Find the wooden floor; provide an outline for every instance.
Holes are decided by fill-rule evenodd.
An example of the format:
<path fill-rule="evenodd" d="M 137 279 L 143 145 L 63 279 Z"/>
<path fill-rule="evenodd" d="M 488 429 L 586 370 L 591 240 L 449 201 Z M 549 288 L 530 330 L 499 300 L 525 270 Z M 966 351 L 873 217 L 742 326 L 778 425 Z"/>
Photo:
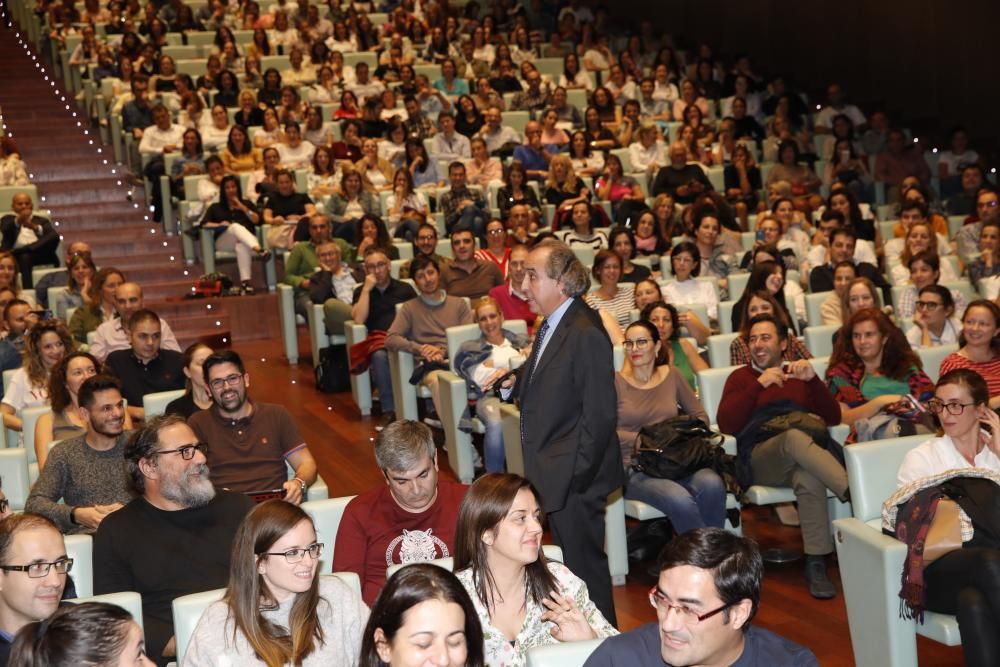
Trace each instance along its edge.
<path fill-rule="evenodd" d="M 330 488 L 331 496 L 355 494 L 384 482 L 375 464 L 371 448 L 374 435 L 373 419 L 360 417 L 349 393 L 333 395 L 319 393 L 313 387 L 313 374 L 307 358 L 292 368 L 281 355 L 280 340 L 237 344 L 236 349 L 244 356 L 251 378 L 251 394 L 255 399 L 283 404 L 291 411 L 319 464 L 320 471 Z M 811 648 L 824 666 L 846 667 L 854 664 L 843 596 L 827 601 L 813 600 L 805 588 L 801 562 L 767 569 L 761 605 L 755 623 Z M 648 603 L 646 594 L 653 581 L 643 568 L 633 568 L 626 585 L 615 589 L 615 600 L 620 629 L 627 630 L 655 620 L 655 613 Z M 782 526 L 772 512 L 764 507 L 743 510 L 744 534 L 767 546 L 785 545 L 802 549 L 798 529 Z M 920 667 L 950 667 L 962 664 L 961 651 L 918 637 Z M 302 330 L 300 349 L 309 350 L 308 341 Z M 834 563 L 830 570 L 839 588 L 839 574 Z M 451 477 L 450 469 L 442 462 L 442 476 Z"/>

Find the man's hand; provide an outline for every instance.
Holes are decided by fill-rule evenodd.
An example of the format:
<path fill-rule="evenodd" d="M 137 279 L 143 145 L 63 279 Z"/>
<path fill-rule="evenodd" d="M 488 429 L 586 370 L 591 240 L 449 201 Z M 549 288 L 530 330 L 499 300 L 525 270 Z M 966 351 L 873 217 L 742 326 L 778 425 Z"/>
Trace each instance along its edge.
<path fill-rule="evenodd" d="M 757 380 L 764 388 L 766 388 L 772 385 L 783 386 L 785 375 L 780 367 L 775 367 L 764 370 Z"/>
<path fill-rule="evenodd" d="M 77 523 L 88 528 L 97 529 L 103 519 L 111 513 L 123 507 L 122 503 L 115 503 L 108 505 L 97 505 L 90 507 L 77 507 L 73 512 L 73 517 Z"/>
<path fill-rule="evenodd" d="M 427 361 L 441 361 L 444 359 L 444 355 L 438 347 L 429 344 L 425 344 L 420 347 L 420 356 Z"/>
<path fill-rule="evenodd" d="M 303 499 L 302 486 L 298 480 L 293 479 L 284 482 L 283 487 L 286 492 L 284 499 L 287 502 L 294 505 L 299 505 Z"/>
<path fill-rule="evenodd" d="M 376 277 L 374 273 L 367 273 L 362 286 L 362 290 L 366 292 L 370 292 L 376 285 L 377 281 Z"/>
<path fill-rule="evenodd" d="M 787 370 L 785 374 L 785 378 L 792 378 L 807 382 L 812 380 L 816 376 L 815 367 L 807 360 L 801 359 L 793 362 L 789 362 L 786 366 Z"/>

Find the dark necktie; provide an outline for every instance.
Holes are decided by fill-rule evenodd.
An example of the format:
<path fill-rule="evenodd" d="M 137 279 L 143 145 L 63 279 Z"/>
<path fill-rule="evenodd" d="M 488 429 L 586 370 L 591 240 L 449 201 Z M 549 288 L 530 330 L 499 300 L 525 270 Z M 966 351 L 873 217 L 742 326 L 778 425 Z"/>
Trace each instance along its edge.
<path fill-rule="evenodd" d="M 545 318 L 536 335 L 535 342 L 527 367 L 528 371 L 526 378 L 529 382 L 533 377 L 536 365 L 540 356 L 543 342 L 549 326 L 548 320 Z"/>

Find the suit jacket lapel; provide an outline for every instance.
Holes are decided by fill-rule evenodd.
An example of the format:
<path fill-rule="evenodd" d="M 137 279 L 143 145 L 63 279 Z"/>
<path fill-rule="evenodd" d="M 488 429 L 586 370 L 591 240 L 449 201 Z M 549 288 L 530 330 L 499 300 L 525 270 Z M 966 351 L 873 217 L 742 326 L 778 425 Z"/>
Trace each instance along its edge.
<path fill-rule="evenodd" d="M 556 354 L 566 336 L 570 321 L 574 314 L 577 304 L 573 303 L 567 310 L 550 336 L 541 356 L 538 360 L 532 376 L 532 384 L 536 374 L 540 373 Z"/>

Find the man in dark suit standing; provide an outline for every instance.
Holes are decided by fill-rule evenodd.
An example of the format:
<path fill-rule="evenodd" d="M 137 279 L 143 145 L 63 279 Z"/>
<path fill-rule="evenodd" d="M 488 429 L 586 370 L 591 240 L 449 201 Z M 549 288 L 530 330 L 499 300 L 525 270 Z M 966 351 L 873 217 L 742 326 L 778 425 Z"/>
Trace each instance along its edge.
<path fill-rule="evenodd" d="M 12 199 L 12 208 L 15 214 L 5 216 L 0 220 L 1 248 L 13 253 L 18 264 L 23 288 L 33 288 L 32 273 L 32 266 L 50 264 L 54 266 L 58 265 L 57 249 L 59 242 L 58 234 L 48 219 L 33 215 L 33 199 L 28 193 L 18 193 Z"/>
<path fill-rule="evenodd" d="M 591 283 L 587 271 L 566 244 L 546 240 L 529 253 L 522 288 L 533 311 L 546 318 L 537 333 L 531 357 L 527 361 L 514 388 L 520 399 L 522 445 L 526 476 L 540 491 L 554 540 L 563 549 L 565 564 L 587 584 L 591 598 L 610 623 L 615 623 L 611 580 L 604 545 L 604 517 L 608 495 L 625 483 L 616 425 L 617 419 L 612 346 L 598 315 L 580 299 Z"/>

